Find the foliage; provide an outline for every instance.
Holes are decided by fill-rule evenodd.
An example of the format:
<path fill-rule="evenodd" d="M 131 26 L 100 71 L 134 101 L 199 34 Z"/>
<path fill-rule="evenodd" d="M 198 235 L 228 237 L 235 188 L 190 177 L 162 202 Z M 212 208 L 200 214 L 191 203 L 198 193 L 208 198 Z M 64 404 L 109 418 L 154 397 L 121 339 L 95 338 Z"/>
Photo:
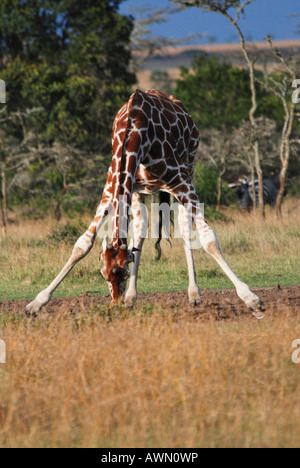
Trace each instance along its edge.
<path fill-rule="evenodd" d="M 9 2 L 4 0 L 0 6 L 0 78 L 6 81 L 7 105 L 1 109 L 0 121 L 1 165 L 7 177 L 8 204 L 10 208 L 16 205 L 26 206 L 26 213 L 34 217 L 61 206 L 68 211 L 80 210 L 84 207 L 95 206 L 101 194 L 110 157 L 112 122 L 117 111 L 129 97 L 135 78 L 129 67 L 131 58 L 130 41 L 133 26 L 132 19 L 119 14 L 118 8 L 122 0 L 88 0 L 83 7 L 79 0 L 14 0 Z"/>
<path fill-rule="evenodd" d="M 117 10 L 120 1 L 98 0 L 85 2 L 85 7 L 77 0 L 49 0 L 45 2 L 26 0 L 16 0 L 12 2 L 5 1 L 1 4 L 0 37 L 0 48 L 6 59 L 1 62 L 0 72 L 7 85 L 8 113 L 37 106 L 45 108 L 42 113 L 26 122 L 27 128 L 38 134 L 48 142 L 59 141 L 94 151 L 108 151 L 113 118 L 120 105 L 127 99 L 135 79 L 128 67 L 131 55 L 129 46 L 132 23 L 130 19 L 119 14 Z M 5 128 L 16 137 L 21 137 L 19 128 L 15 128 L 14 123 L 8 122 Z"/>
<path fill-rule="evenodd" d="M 9 153 L 14 161 L 22 160 L 16 170 L 11 171 L 7 167 L 8 181 L 7 193 L 10 206 L 20 205 L 24 207 L 24 214 L 31 216 L 44 216 L 50 209 L 53 213 L 58 202 L 64 210 L 70 214 L 80 212 L 88 207 L 94 209 L 100 198 L 102 189 L 106 180 L 107 168 L 106 158 L 98 154 L 91 154 L 67 145 L 55 144 L 51 146 L 43 145 L 30 139 L 26 143 L 14 147 Z"/>
<path fill-rule="evenodd" d="M 226 128 L 236 127 L 248 118 L 249 112 L 251 105 L 251 93 L 249 83 L 249 74 L 247 70 L 234 67 L 229 63 L 220 61 L 215 57 L 210 57 L 204 54 L 196 58 L 192 65 L 192 70 L 181 67 L 181 77 L 177 81 L 174 93 L 184 104 L 189 109 L 199 128 Z M 258 111 L 258 115 L 266 114 L 271 118 L 274 116 L 277 120 L 282 119 L 283 112 L 277 98 L 270 97 L 261 88 L 259 96 L 262 100 Z"/>
<path fill-rule="evenodd" d="M 58 224 L 53 228 L 48 236 L 48 240 L 56 243 L 57 244 L 62 242 L 73 245 L 82 234 L 86 228 L 85 224 L 81 221 L 78 222 L 74 223 L 69 222 L 66 224 Z"/>
<path fill-rule="evenodd" d="M 208 11 L 224 12 L 226 13 L 231 8 L 239 8 L 244 5 L 252 3 L 255 0 L 242 1 L 244 0 L 172 0 L 173 3 L 181 5 L 184 7 L 189 6 L 193 6 L 202 8 Z"/>
<path fill-rule="evenodd" d="M 217 194 L 218 174 L 216 170 L 207 166 L 208 165 L 196 163 L 195 165 L 194 178 L 194 183 L 197 194 L 201 203 L 210 206 L 217 206 Z M 231 191 L 226 184 L 223 191 L 222 200 L 222 204 L 228 204 L 233 201 L 232 195 Z"/>

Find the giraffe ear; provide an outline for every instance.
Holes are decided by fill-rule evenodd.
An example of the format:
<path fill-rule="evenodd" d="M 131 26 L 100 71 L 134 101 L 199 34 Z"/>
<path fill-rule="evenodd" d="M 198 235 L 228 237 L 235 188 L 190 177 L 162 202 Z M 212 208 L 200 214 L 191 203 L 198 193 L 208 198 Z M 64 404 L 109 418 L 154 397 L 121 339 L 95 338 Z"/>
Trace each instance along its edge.
<path fill-rule="evenodd" d="M 100 254 L 100 259 L 103 260 L 104 260 L 104 255 L 106 251 L 108 251 L 112 252 L 114 250 L 113 245 L 108 243 L 108 236 L 105 236 L 104 241 L 103 239 L 102 252 Z"/>
<path fill-rule="evenodd" d="M 113 245 L 114 244 L 108 243 L 108 236 L 105 236 L 104 240 L 103 241 L 103 254 L 106 250 L 111 251 L 113 251 L 114 250 Z"/>

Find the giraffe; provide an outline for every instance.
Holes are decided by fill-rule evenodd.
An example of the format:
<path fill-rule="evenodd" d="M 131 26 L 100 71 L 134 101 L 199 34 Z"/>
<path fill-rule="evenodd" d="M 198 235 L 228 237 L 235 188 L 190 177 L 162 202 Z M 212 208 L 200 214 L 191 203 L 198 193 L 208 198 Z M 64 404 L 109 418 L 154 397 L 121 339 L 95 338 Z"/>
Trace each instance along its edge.
<path fill-rule="evenodd" d="M 117 114 L 113 125 L 112 146 L 112 160 L 102 198 L 94 219 L 85 233 L 79 238 L 74 247 L 70 258 L 53 282 L 43 291 L 25 309 L 27 315 L 35 315 L 49 302 L 54 291 L 75 265 L 89 253 L 93 246 L 98 232 L 110 213 L 112 213 L 112 240 L 104 239 L 101 257 L 104 263 L 101 273 L 109 286 L 112 304 L 116 303 L 124 295 L 128 278 L 129 285 L 124 302 L 126 307 L 133 307 L 137 297 L 137 278 L 146 227 L 145 218 L 142 214 L 144 194 L 154 194 L 160 191 L 167 192 L 174 196 L 180 204 L 179 215 L 179 225 L 183 241 L 187 261 L 189 280 L 188 294 L 190 303 L 196 305 L 201 303 L 200 289 L 197 283 L 191 241 L 191 225 L 189 218 L 196 226 L 202 247 L 214 258 L 235 286 L 237 294 L 258 319 L 263 317 L 263 303 L 236 275 L 223 257 L 217 237 L 205 219 L 193 183 L 194 160 L 199 141 L 199 131 L 195 123 L 180 101 L 172 96 L 168 96 L 156 90 L 149 90 L 143 92 L 137 89 Z M 131 245 L 127 245 L 127 232 L 129 221 L 130 207 L 134 220 L 133 227 L 134 233 Z M 128 264 L 133 261 L 131 271 Z"/>

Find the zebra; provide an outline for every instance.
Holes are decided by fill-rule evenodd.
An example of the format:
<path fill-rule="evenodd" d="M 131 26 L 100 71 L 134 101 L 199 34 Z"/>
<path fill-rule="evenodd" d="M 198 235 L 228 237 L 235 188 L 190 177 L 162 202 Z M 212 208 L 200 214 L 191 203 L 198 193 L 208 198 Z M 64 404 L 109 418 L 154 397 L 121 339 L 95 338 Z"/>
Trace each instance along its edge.
<path fill-rule="evenodd" d="M 240 207 L 244 210 L 250 210 L 253 206 L 253 182 L 251 178 L 246 176 L 240 176 L 236 183 L 229 184 L 229 188 L 236 188 L 236 193 L 237 201 Z M 264 203 L 270 205 L 271 207 L 275 207 L 278 193 L 280 186 L 280 180 L 278 175 L 272 179 L 263 179 L 263 195 Z M 258 179 L 254 179 L 254 188 L 256 200 L 256 205 L 259 206 L 259 183 Z"/>

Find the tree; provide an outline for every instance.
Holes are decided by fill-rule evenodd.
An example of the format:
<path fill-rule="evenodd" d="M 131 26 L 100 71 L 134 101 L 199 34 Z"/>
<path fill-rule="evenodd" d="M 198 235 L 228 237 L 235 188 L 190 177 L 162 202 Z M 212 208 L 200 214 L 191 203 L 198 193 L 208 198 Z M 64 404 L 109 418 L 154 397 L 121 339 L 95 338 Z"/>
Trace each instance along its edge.
<path fill-rule="evenodd" d="M 173 0 L 173 4 L 180 4 L 183 8 L 188 7 L 198 7 L 210 12 L 216 12 L 223 15 L 234 27 L 239 37 L 241 49 L 248 67 L 250 83 L 252 105 L 249 111 L 249 120 L 250 120 L 253 132 L 252 139 L 252 145 L 254 153 L 255 166 L 259 182 L 259 210 L 261 217 L 264 217 L 263 181 L 263 175 L 261 165 L 261 158 L 259 145 L 259 141 L 256 134 L 257 132 L 257 124 L 255 116 L 258 107 L 256 86 L 255 81 L 255 75 L 254 66 L 256 58 L 251 58 L 246 46 L 244 35 L 238 23 L 241 15 L 247 6 L 254 2 L 256 0 L 248 0 L 242 2 L 238 0 Z M 233 14 L 232 8 L 235 8 L 235 14 Z"/>
<path fill-rule="evenodd" d="M 192 65 L 192 71 L 182 67 L 180 78 L 176 83 L 175 94 L 189 110 L 193 116 L 199 128 L 216 128 L 218 129 L 235 127 L 248 117 L 248 110 L 251 105 L 251 93 L 249 85 L 249 79 L 247 71 L 233 67 L 228 63 L 219 61 L 216 57 L 209 57 L 206 53 L 196 58 Z"/>
<path fill-rule="evenodd" d="M 220 211 L 222 199 L 223 182 L 223 178 L 227 169 L 229 160 L 232 156 L 234 148 L 234 142 L 233 133 L 228 132 L 225 127 L 221 130 L 216 129 L 204 130 L 201 134 L 201 138 L 197 154 L 197 160 L 206 163 L 207 167 L 212 168 L 217 174 L 217 192 L 216 205 L 217 211 Z"/>
<path fill-rule="evenodd" d="M 48 0 L 2 0 L 0 6 L 0 67 L 4 67 L 7 60 L 13 60 L 17 58 L 29 60 L 34 62 L 38 60 L 42 57 L 56 57 L 60 54 L 61 48 L 61 39 L 58 33 L 57 15 L 53 8 L 53 2 Z"/>
<path fill-rule="evenodd" d="M 230 169 L 231 179 L 232 181 L 245 172 L 250 174 L 253 181 L 255 178 L 255 168 L 253 158 L 253 152 L 251 142 L 252 129 L 250 121 L 245 121 L 237 128 L 232 132 L 231 137 L 232 144 L 231 147 L 231 152 L 228 169 Z M 258 129 L 257 137 L 258 137 L 262 154 L 268 155 L 268 157 L 262 160 L 262 168 L 270 175 L 276 176 L 279 170 L 278 165 L 278 135 L 276 121 L 263 116 L 257 119 Z M 254 186 L 253 188 L 253 198 L 254 196 Z"/>
<path fill-rule="evenodd" d="M 282 55 L 279 50 L 274 47 L 271 36 L 267 36 L 267 40 L 274 55 L 284 67 L 285 75 L 278 78 L 273 73 L 273 75 L 265 73 L 264 80 L 259 82 L 267 88 L 265 89 L 272 93 L 280 100 L 284 110 L 284 120 L 281 133 L 280 154 L 281 169 L 280 174 L 280 187 L 276 203 L 277 216 L 281 216 L 282 204 L 285 191 L 286 181 L 289 165 L 291 153 L 291 141 L 294 128 L 296 113 L 296 102 L 291 98 L 292 90 L 292 85 L 296 80 L 296 72 L 291 64 Z"/>
<path fill-rule="evenodd" d="M 118 13 L 118 7 L 122 0 L 88 0 L 83 7 L 79 0 L 37 0 L 15 0 L 11 3 L 6 0 L 1 4 L 0 37 L 0 46 L 5 58 L 0 65 L 0 72 L 7 85 L 7 100 L 9 112 L 40 106 L 44 107 L 44 113 L 27 121 L 31 130 L 43 136 L 50 144 L 54 141 L 63 142 L 94 151 L 109 152 L 112 122 L 118 109 L 128 97 L 135 80 L 135 75 L 129 71 L 129 64 L 131 59 L 130 38 L 133 25 L 132 20 Z M 17 137 L 15 128 L 10 128 L 6 124 L 6 129 Z"/>
<path fill-rule="evenodd" d="M 110 156 L 112 123 L 117 111 L 132 92 L 135 76 L 130 70 L 131 53 L 130 42 L 133 25 L 133 19 L 120 14 L 118 10 L 121 0 L 87 0 L 84 5 L 78 0 L 2 0 L 0 7 L 0 76 L 6 83 L 6 107 L 0 115 L 1 127 L 0 134 L 2 178 L 2 213 L 6 214 L 6 200 L 10 208 L 15 204 L 24 204 L 30 198 L 31 209 L 43 211 L 50 206 L 60 218 L 61 207 L 75 206 L 79 208 L 98 202 L 99 193 L 103 185 Z M 37 108 L 40 112 L 31 112 Z"/>
<path fill-rule="evenodd" d="M 1 182 L 0 193 L 1 215 L 3 227 L 3 232 L 6 237 L 7 233 L 7 221 L 8 217 L 7 213 L 8 209 L 7 204 L 7 174 L 12 173 L 21 168 L 26 167 L 29 161 L 20 150 L 28 141 L 30 137 L 27 132 L 25 122 L 28 117 L 33 113 L 40 112 L 42 108 L 27 109 L 25 113 L 19 111 L 8 114 L 6 106 L 0 113 L 1 115 L 0 123 L 4 124 L 15 120 L 23 136 L 21 142 L 12 140 L 11 138 L 4 138 L 2 129 L 0 136 L 0 178 Z"/>

